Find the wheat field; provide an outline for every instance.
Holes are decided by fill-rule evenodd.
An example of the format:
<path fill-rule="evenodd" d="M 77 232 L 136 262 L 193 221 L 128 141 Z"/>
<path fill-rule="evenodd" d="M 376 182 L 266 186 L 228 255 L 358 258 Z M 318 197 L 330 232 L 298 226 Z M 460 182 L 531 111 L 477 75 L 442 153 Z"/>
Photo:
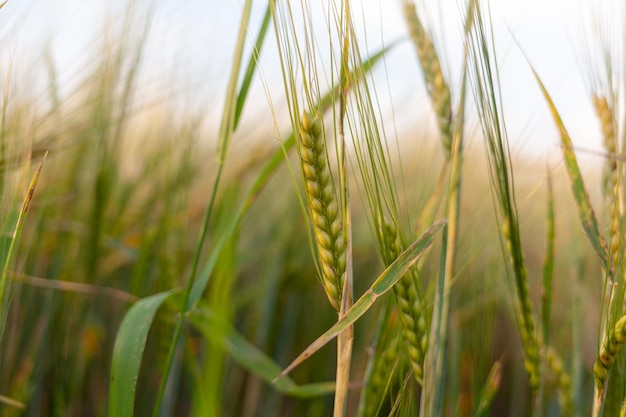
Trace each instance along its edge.
<path fill-rule="evenodd" d="M 369 45 L 361 2 L 344 0 L 309 2 L 240 0 L 236 15 L 223 18 L 230 31 L 210 28 L 212 43 L 228 45 L 218 50 L 190 44 L 175 45 L 174 54 L 205 54 L 221 76 L 205 71 L 197 77 L 180 77 L 165 56 L 167 36 L 159 19 L 177 10 L 129 1 L 102 23 L 104 29 L 71 73 L 59 73 L 53 57 L 44 53 L 27 66 L 5 31 L 0 30 L 0 205 L 2 273 L 0 280 L 0 416 L 361 416 L 626 416 L 626 304 L 626 255 L 624 192 L 626 7 L 611 1 L 579 16 L 580 38 L 572 38 L 580 83 L 549 83 L 535 54 L 511 32 L 493 30 L 501 24 L 492 12 L 499 0 L 455 1 L 454 32 L 437 24 L 438 1 L 400 0 L 386 4 L 401 21 L 401 38 Z M 587 101 L 574 118 L 554 90 L 574 90 Z M 532 109 L 510 108 L 509 94 L 522 89 L 534 92 Z M 592 120 L 590 130 L 602 140 L 597 149 L 587 148 L 580 120 Z M 394 73 L 400 56 L 407 83 L 400 96 L 394 95 Z M 518 56 L 516 73 L 525 75 L 512 82 L 506 63 L 509 55 Z M 547 152 L 524 149 L 524 135 L 546 145 Z M 0 23 L 15 10 L 11 1 L 0 4 Z M 219 21 L 217 7 L 203 22 Z M 210 105 L 199 104 L 202 93 L 211 98 Z M 521 134 L 516 127 L 522 118 L 528 127 Z"/>

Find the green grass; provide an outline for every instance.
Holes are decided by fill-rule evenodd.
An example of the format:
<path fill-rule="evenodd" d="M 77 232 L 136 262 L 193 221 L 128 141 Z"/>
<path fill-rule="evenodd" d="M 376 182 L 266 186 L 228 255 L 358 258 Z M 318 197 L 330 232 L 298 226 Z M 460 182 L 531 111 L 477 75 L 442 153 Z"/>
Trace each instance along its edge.
<path fill-rule="evenodd" d="M 0 279 L 0 414 L 10 416 L 376 416 L 613 416 L 624 412 L 624 317 L 623 160 L 614 154 L 600 160 L 608 170 L 601 188 L 601 173 L 581 163 L 566 124 L 532 61 L 526 69 L 537 81 L 528 86 L 542 95 L 563 155 L 560 160 L 530 161 L 515 153 L 508 139 L 498 64 L 501 52 L 495 47 L 487 3 L 464 1 L 458 41 L 464 46 L 455 81 L 445 70 L 448 58 L 425 16 L 434 3 L 395 5 L 407 18 L 406 42 L 413 42 L 415 77 L 424 81 L 434 132 L 417 137 L 394 127 L 379 107 L 384 90 L 371 73 L 385 67 L 398 42 L 373 52 L 357 41 L 354 21 L 360 18 L 348 2 L 330 2 L 327 22 L 310 19 L 312 11 L 292 2 L 246 0 L 239 17 L 218 123 L 207 142 L 204 114 L 181 113 L 166 99 L 156 108 L 142 108 L 140 87 L 151 21 L 128 12 L 126 28 L 106 44 L 68 97 L 59 96 L 55 68 L 49 66 L 49 108 L 21 93 L 15 83 L 3 91 L 0 130 L 0 181 L 3 273 Z M 589 102 L 607 104 L 598 113 L 598 131 L 616 135 L 617 143 L 605 138 L 607 152 L 621 154 L 624 127 L 622 73 L 605 68 L 620 57 L 595 62 L 588 52 Z M 274 133 L 249 115 L 251 109 L 268 105 L 249 97 L 257 83 L 268 85 L 261 63 L 265 52 L 276 53 L 283 89 L 268 92 L 268 99 L 283 96 L 286 107 L 269 102 Z M 340 263 L 339 294 L 327 294 L 326 272 Z M 262 12 L 259 30 L 251 34 L 248 22 L 257 6 Z M 617 40 L 601 38 L 598 49 L 615 54 Z M 315 135 L 315 143 L 301 146 L 305 134 Z M 18 65 L 0 72 L 20 71 Z"/>

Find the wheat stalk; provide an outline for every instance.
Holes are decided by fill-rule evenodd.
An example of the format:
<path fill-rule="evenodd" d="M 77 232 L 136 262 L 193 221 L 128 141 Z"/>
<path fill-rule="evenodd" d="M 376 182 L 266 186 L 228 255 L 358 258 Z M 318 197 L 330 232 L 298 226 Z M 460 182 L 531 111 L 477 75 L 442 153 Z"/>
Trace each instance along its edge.
<path fill-rule="evenodd" d="M 328 164 L 325 144 L 320 116 L 312 118 L 305 112 L 301 120 L 299 139 L 300 158 L 317 250 L 320 267 L 322 285 L 333 308 L 339 311 L 341 306 L 341 299 L 346 269 L 346 244 L 343 227 L 339 215 L 339 208 Z"/>

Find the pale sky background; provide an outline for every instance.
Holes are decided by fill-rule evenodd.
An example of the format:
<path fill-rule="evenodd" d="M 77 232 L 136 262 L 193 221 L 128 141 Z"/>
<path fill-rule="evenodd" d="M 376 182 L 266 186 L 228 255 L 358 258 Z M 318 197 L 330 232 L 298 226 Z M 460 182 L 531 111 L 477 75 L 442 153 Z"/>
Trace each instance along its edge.
<path fill-rule="evenodd" d="M 526 53 L 553 96 L 576 145 L 585 148 L 600 149 L 599 128 L 591 106 L 585 69 L 581 63 L 585 34 L 596 17 L 604 12 L 606 27 L 620 28 L 624 18 L 623 0 L 491 0 L 491 10 L 501 69 L 501 80 L 508 131 L 515 151 L 525 152 L 532 156 L 559 155 L 558 139 L 545 105 L 520 48 Z M 143 79 L 147 101 L 158 100 L 159 95 L 205 107 L 209 119 L 219 117 L 242 5 L 242 0 L 137 0 L 138 10 L 154 10 L 154 19 L 145 59 Z M 97 55 L 103 28 L 121 20 L 127 1 L 75 0 L 10 0 L 0 12 L 0 56 L 3 63 L 14 60 L 16 73 L 23 69 L 36 72 L 39 67 L 45 74 L 44 51 L 49 46 L 63 94 L 67 94 Z M 384 114 L 393 115 L 398 126 L 422 120 L 429 107 L 413 46 L 409 43 L 399 0 L 353 0 L 352 7 L 363 54 L 376 51 L 381 45 L 400 39 L 405 39 L 387 58 L 385 65 L 377 68 L 375 74 Z M 453 79 L 458 79 L 460 56 L 460 18 L 456 0 L 427 0 L 417 3 L 445 52 L 444 60 Z M 262 55 L 261 68 L 273 104 L 278 107 L 283 96 L 279 67 L 275 58 L 274 36 L 272 31 Z M 252 93 L 256 104 L 247 113 L 268 113 L 268 96 L 257 78 Z M 260 22 L 265 2 L 255 2 L 251 24 L 253 37 Z M 33 90 L 46 88 L 33 82 L 23 87 Z"/>

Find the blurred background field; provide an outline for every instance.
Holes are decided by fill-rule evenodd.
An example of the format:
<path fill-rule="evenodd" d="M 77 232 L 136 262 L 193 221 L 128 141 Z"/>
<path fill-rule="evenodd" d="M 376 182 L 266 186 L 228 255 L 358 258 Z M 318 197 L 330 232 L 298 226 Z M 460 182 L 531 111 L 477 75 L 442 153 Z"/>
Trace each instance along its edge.
<path fill-rule="evenodd" d="M 218 131 L 242 5 L 237 2 L 93 2 L 51 2 L 40 0 L 30 5 L 11 0 L 0 11 L 0 143 L 2 219 L 13 219 L 37 165 L 48 152 L 23 231 L 2 310 L 5 316 L 0 352 L 0 415 L 6 416 L 107 416 L 112 348 L 123 316 L 136 300 L 186 284 L 218 168 Z M 536 309 L 541 305 L 548 172 L 553 182 L 556 223 L 556 248 L 551 343 L 567 357 L 577 415 L 589 414 L 604 289 L 601 268 L 580 227 L 556 133 L 536 85 L 510 33 L 503 31 L 502 87 L 510 131 L 516 197 L 531 299 Z M 225 243 L 201 301 L 256 348 L 284 367 L 337 320 L 318 281 L 308 233 L 297 154 L 291 150 L 253 202 L 233 236 Z M 500 238 L 478 116 L 469 110 L 462 174 L 463 186 L 450 324 L 449 405 L 445 415 L 468 416 L 493 364 L 499 360 L 503 367 L 490 415 L 530 416 L 532 407 L 507 270 L 508 255 Z M 445 160 L 419 66 L 401 18 L 400 2 L 354 2 L 355 24 L 365 31 L 362 19 L 371 19 L 361 41 L 364 59 L 383 46 L 401 40 L 372 71 L 383 122 L 393 149 L 394 180 L 401 191 L 400 216 L 415 220 L 435 190 Z M 232 349 L 211 341 L 192 326 L 185 326 L 165 393 L 161 416 L 318 416 L 331 414 L 333 395 L 299 398 L 281 393 L 233 357 Z M 207 260 L 248 190 L 292 131 L 271 28 L 240 121 L 231 143 L 201 259 Z M 600 151 L 600 126 L 584 86 L 584 68 L 568 55 L 549 56 L 528 37 L 526 17 L 553 19 L 548 6 L 544 15 L 530 3 L 511 28 L 554 94 L 577 147 Z M 352 158 L 348 178 L 352 192 L 352 223 L 355 296 L 362 294 L 383 271 L 359 173 Z M 135 403 L 136 416 L 151 415 L 180 307 L 171 302 L 159 310 L 145 349 Z M 348 415 L 357 414 L 360 390 L 383 300 L 356 323 Z M 445 19 L 432 26 L 448 56 L 444 58 L 451 79 L 459 79 L 460 13 L 454 2 L 438 8 L 427 2 L 419 7 Z M 582 171 L 604 233 L 608 230 L 608 212 L 601 191 L 604 157 L 581 151 Z M 292 372 L 292 378 L 302 385 L 335 379 L 335 352 L 328 346 Z M 422 278 L 425 294 L 434 294 L 440 245 L 437 240 L 425 262 Z M 266 4 L 254 2 L 246 51 L 250 51 Z M 399 414 L 408 413 L 418 398 L 407 389 Z M 496 25 L 511 23 L 492 0 Z M 555 395 L 546 404 L 546 415 L 558 415 Z M 389 415 L 391 395 L 381 398 L 381 415 Z M 402 387 L 404 374 L 389 379 L 390 386 Z M 548 378 L 545 390 L 554 392 L 555 380 Z M 573 31 L 555 29 L 555 40 Z M 4 234 L 11 234 L 11 222 L 3 220 Z M 563 62 L 573 69 L 549 71 Z M 573 313 L 584 320 L 572 324 Z M 33 31 L 20 30 L 20 21 Z"/>

